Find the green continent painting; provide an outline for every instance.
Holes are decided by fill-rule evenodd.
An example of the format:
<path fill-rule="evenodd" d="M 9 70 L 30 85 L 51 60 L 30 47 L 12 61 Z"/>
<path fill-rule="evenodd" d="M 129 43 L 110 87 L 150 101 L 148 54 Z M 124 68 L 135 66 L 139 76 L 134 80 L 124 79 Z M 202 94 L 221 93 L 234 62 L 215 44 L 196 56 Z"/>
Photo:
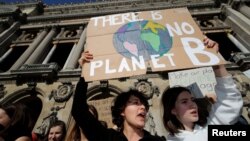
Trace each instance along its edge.
<path fill-rule="evenodd" d="M 144 21 L 140 21 L 132 22 L 128 23 L 119 28 L 113 37 L 113 42 L 114 46 L 119 53 L 128 58 L 130 58 L 133 56 L 137 58 L 140 56 L 143 56 L 144 60 L 148 61 L 149 59 L 150 61 L 150 55 L 154 55 L 158 54 L 161 56 L 166 53 L 171 49 L 172 45 L 172 38 L 169 33 L 165 26 L 159 24 L 152 21 L 142 20 Z"/>

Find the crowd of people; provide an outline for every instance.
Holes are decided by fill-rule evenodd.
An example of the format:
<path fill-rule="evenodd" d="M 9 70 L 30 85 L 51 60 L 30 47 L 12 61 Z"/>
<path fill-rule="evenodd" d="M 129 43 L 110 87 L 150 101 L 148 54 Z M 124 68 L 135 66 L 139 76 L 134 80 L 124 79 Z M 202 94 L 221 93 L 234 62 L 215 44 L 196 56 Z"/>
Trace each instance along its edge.
<path fill-rule="evenodd" d="M 235 124 L 240 117 L 243 104 L 241 95 L 236 86 L 230 73 L 229 74 L 224 65 L 220 65 L 218 66 L 213 66 L 217 82 L 217 85 L 215 86 L 216 98 L 215 102 L 211 104 L 209 108 L 204 108 L 204 106 L 199 106 L 200 102 L 194 97 L 189 89 L 185 87 L 176 87 L 170 88 L 164 92 L 162 96 L 163 114 L 163 123 L 169 134 L 167 136 L 167 140 L 171 140 L 176 141 L 181 140 L 185 141 L 207 139 L 208 133 L 208 125 L 228 125 Z M 114 103 L 111 109 L 113 122 L 118 128 L 118 130 L 104 128 L 97 120 L 93 118 L 87 109 L 87 99 L 86 95 L 88 86 L 82 75 L 76 87 L 74 100 L 72 108 L 72 115 L 89 140 L 97 141 L 106 140 L 122 140 L 135 141 L 142 140 L 140 141 L 149 140 L 164 140 L 164 139 L 155 135 L 150 135 L 144 128 L 146 120 L 146 116 L 149 108 L 148 103 L 143 94 L 135 90 L 131 90 L 127 92 L 122 93 L 115 98 Z M 89 51 L 84 51 L 78 63 L 82 66 L 84 63 L 89 62 L 93 59 L 93 55 Z M 204 43 L 208 48 L 212 48 L 217 52 L 219 52 L 219 45 L 215 42 L 206 37 L 205 36 Z M 76 107 L 85 107 L 80 110 Z M 82 120 L 82 118 L 87 118 L 88 120 Z"/>
<path fill-rule="evenodd" d="M 66 125 L 64 121 L 58 120 L 51 125 L 44 141 L 121 141 L 162 141 L 166 140 L 173 141 L 195 141 L 206 140 L 208 135 L 208 125 L 231 125 L 236 123 L 241 115 L 243 103 L 242 97 L 235 84 L 230 73 L 226 69 L 224 65 L 214 66 L 213 67 L 217 82 L 215 87 L 216 99 L 214 103 L 210 103 L 210 108 L 204 108 L 199 101 L 188 88 L 179 86 L 168 88 L 162 95 L 161 100 L 163 111 L 162 123 L 168 132 L 167 138 L 156 135 L 152 135 L 144 129 L 149 108 L 149 104 L 147 99 L 142 93 L 137 90 L 130 90 L 122 93 L 115 97 L 111 107 L 112 121 L 117 128 L 115 129 L 109 128 L 99 120 L 97 111 L 92 105 L 87 104 L 87 93 L 88 85 L 83 76 L 80 77 L 75 90 L 71 113 L 73 118 L 71 127 L 66 132 Z M 0 141 L 32 141 L 32 129 L 29 123 L 28 108 L 22 105 L 14 104 L 0 107 Z M 79 60 L 80 66 L 91 61 L 94 55 L 87 51 L 84 51 Z M 219 47 L 217 43 L 205 37 L 204 43 L 207 47 L 212 48 L 219 53 Z"/>

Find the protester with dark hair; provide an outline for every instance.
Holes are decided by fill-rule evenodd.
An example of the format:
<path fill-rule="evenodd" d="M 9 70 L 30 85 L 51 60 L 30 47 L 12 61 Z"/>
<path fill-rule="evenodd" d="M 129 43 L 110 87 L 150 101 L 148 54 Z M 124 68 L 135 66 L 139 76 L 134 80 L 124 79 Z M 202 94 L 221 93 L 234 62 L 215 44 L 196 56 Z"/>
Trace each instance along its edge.
<path fill-rule="evenodd" d="M 118 130 L 122 130 L 124 127 L 124 123 L 127 124 L 127 121 L 125 121 L 124 116 L 124 112 L 126 107 L 132 105 L 138 105 L 136 106 L 144 105 L 144 110 L 138 113 L 139 117 L 146 117 L 147 112 L 149 108 L 149 105 L 146 98 L 144 97 L 142 93 L 136 90 L 129 90 L 128 92 L 124 92 L 120 94 L 120 95 L 116 97 L 114 104 L 111 108 L 112 114 L 113 119 L 112 120 L 114 124 L 118 127 Z M 138 112 L 136 111 L 131 111 L 134 112 Z M 129 114 L 130 114 L 129 112 L 128 116 L 129 118 Z M 130 121 L 133 122 L 135 121 Z M 143 125 L 144 127 L 144 122 Z"/>
<path fill-rule="evenodd" d="M 239 91 L 238 91 L 230 73 L 228 73 L 224 65 L 220 65 L 213 67 L 217 82 L 215 87 L 215 91 L 217 95 L 216 101 L 210 105 L 208 109 L 203 106 L 199 106 L 197 101 L 190 90 L 184 87 L 173 87 L 168 89 L 164 92 L 162 96 L 163 112 L 163 119 L 164 125 L 169 134 L 167 137 L 168 140 L 173 141 L 204 141 L 208 139 L 208 125 L 214 125 L 225 124 L 223 125 L 235 124 L 239 118 L 241 114 L 241 110 L 243 103 L 241 95 Z M 218 44 L 210 39 L 206 38 L 204 42 L 207 47 L 214 48 L 218 53 Z"/>
<path fill-rule="evenodd" d="M 151 134 L 143 129 L 145 125 L 147 112 L 149 107 L 148 103 L 145 97 L 143 97 L 143 94 L 137 91 L 133 90 L 119 94 L 116 98 L 112 107 L 113 123 L 118 126 L 119 130 L 115 130 L 111 128 L 110 129 L 103 126 L 100 121 L 91 114 L 88 109 L 87 98 L 86 93 L 87 95 L 87 89 L 88 85 L 82 76 L 79 81 L 76 87 L 73 103 L 72 110 L 72 114 L 77 124 L 78 124 L 89 141 L 118 141 L 122 140 L 127 141 L 125 140 L 132 141 L 161 141 L 164 139 L 157 136 L 149 135 Z M 82 66 L 84 62 L 87 62 L 94 58 L 88 51 L 84 52 L 79 60 L 79 64 Z"/>
<path fill-rule="evenodd" d="M 19 103 L 16 103 L 12 104 L 4 105 L 0 106 L 0 139 L 4 140 L 5 141 L 31 141 L 32 125 L 31 115 L 30 110 L 26 105 Z"/>

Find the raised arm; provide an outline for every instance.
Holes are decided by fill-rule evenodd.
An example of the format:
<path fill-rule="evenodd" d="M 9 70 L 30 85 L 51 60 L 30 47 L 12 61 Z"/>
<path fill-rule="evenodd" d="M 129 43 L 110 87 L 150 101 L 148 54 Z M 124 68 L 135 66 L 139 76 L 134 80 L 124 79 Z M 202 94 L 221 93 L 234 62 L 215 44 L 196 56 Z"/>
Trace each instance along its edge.
<path fill-rule="evenodd" d="M 213 69 L 216 77 L 221 77 L 228 76 L 230 75 L 226 69 L 224 65 L 219 65 L 217 66 L 213 66 Z M 206 48 L 213 48 L 218 54 L 219 52 L 219 44 L 216 42 L 210 39 L 205 36 L 204 40 L 204 44 L 208 47 Z"/>
<path fill-rule="evenodd" d="M 213 69 L 216 77 L 217 83 L 215 87 L 215 91 L 217 96 L 217 98 L 216 102 L 212 105 L 212 110 L 211 108 L 209 119 L 209 123 L 207 124 L 223 124 L 227 125 L 229 124 L 233 124 L 237 122 L 238 118 L 241 114 L 241 110 L 243 105 L 243 101 L 241 95 L 236 86 L 232 77 L 232 76 L 227 70 L 224 65 L 221 65 L 217 66 L 213 66 Z M 218 53 L 219 51 L 219 46 L 216 42 L 209 39 L 210 38 L 205 38 L 204 42 L 207 47 L 210 48 L 214 48 Z"/>
<path fill-rule="evenodd" d="M 80 127 L 87 138 L 92 141 L 101 141 L 106 135 L 106 133 L 105 133 L 107 129 L 93 116 L 89 110 L 87 102 L 87 98 L 86 93 L 87 95 L 87 89 L 88 85 L 85 81 L 83 76 L 82 76 L 76 86 L 75 92 L 73 100 L 72 110 L 71 112 L 76 122 Z M 79 63 L 81 66 L 86 62 L 90 61 L 92 55 L 87 52 L 84 52 L 79 60 Z"/>

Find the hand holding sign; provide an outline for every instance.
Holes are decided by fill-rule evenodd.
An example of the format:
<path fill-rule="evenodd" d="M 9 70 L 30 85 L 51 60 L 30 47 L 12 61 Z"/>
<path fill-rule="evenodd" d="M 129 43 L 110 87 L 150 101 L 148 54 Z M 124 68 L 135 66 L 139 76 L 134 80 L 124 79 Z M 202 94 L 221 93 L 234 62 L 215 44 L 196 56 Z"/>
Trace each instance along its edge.
<path fill-rule="evenodd" d="M 219 44 L 216 42 L 210 39 L 206 36 L 205 37 L 203 41 L 205 46 L 207 46 L 207 48 L 212 48 L 217 52 L 215 53 L 219 53 Z"/>
<path fill-rule="evenodd" d="M 191 91 L 195 93 L 195 97 L 198 98 L 205 96 L 211 99 L 211 102 L 215 102 L 216 101 L 216 97 L 214 89 L 216 82 L 214 72 L 213 70 L 215 70 L 216 76 L 218 75 L 218 72 L 221 72 L 221 67 L 223 71 L 224 69 L 224 65 L 220 65 L 222 66 L 215 66 L 214 69 L 212 69 L 212 67 L 206 67 L 194 69 L 179 71 L 169 73 L 169 79 L 170 87 L 172 87 L 176 85 L 179 85 L 188 87 Z M 212 49 L 218 53 L 219 55 L 219 44 L 205 36 L 204 40 L 204 45 L 208 48 Z"/>
<path fill-rule="evenodd" d="M 82 53 L 80 59 L 78 61 L 79 65 L 82 66 L 84 66 L 82 65 L 86 62 L 90 62 L 93 58 L 93 56 L 90 52 L 89 54 L 89 51 L 85 51 L 83 52 Z"/>
<path fill-rule="evenodd" d="M 90 53 L 88 52 L 90 51 L 85 51 L 81 53 L 81 57 L 79 58 L 78 62 L 81 67 L 86 63 L 88 62 L 88 63 L 93 59 L 93 55 Z M 83 73 L 82 72 L 81 76 L 84 77 Z"/>

